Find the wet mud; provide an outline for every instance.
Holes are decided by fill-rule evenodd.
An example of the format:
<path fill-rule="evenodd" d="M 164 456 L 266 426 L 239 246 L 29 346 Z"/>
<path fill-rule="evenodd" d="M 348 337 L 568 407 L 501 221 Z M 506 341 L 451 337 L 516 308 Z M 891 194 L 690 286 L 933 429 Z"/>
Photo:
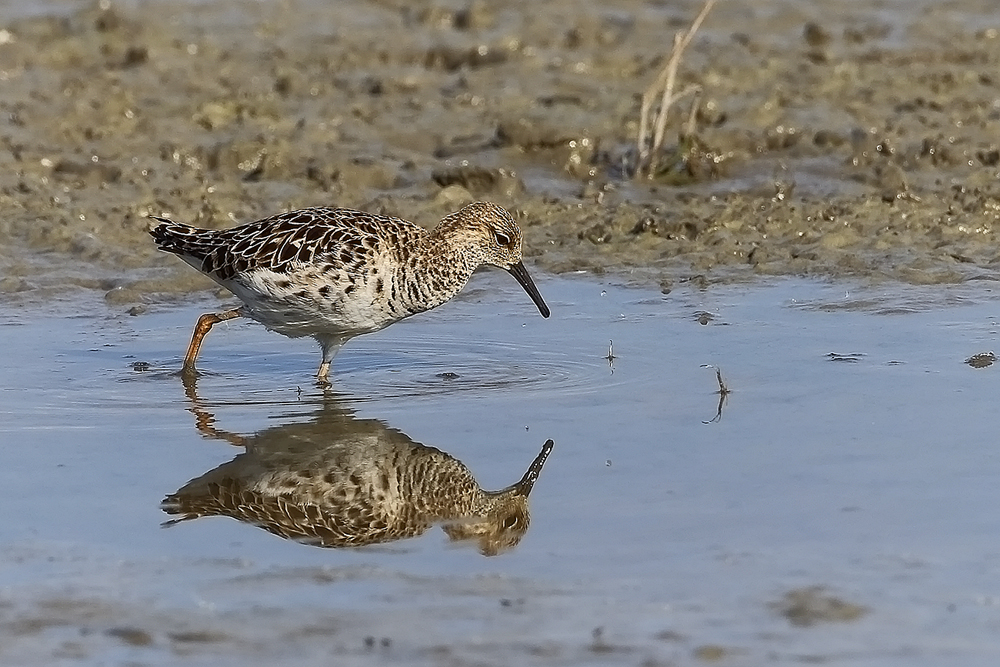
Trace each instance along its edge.
<path fill-rule="evenodd" d="M 106 291 L 115 303 L 135 306 L 151 294 L 206 289 L 209 283 L 155 252 L 146 234 L 148 215 L 167 215 L 205 227 L 223 227 L 291 208 L 333 204 L 395 214 L 429 225 L 472 199 L 491 199 L 516 211 L 532 262 L 549 271 L 634 272 L 667 288 L 688 279 L 724 281 L 776 274 L 874 277 L 928 284 L 997 278 L 1000 262 L 996 233 L 1000 208 L 1000 96 L 1000 23 L 987 0 L 939 2 L 720 2 L 695 37 L 679 68 L 678 87 L 697 84 L 703 91 L 687 135 L 688 102 L 673 110 L 655 179 L 634 177 L 640 95 L 663 68 L 672 35 L 689 24 L 700 3 L 506 3 L 312 2 L 59 2 L 13 3 L 0 9 L 0 207 L 0 293 L 52 298 L 75 286 Z"/>

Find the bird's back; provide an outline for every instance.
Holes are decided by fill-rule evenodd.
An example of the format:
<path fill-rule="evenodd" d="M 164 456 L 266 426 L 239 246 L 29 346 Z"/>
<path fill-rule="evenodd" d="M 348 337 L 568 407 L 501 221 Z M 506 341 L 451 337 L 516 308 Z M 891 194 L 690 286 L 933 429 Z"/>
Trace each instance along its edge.
<path fill-rule="evenodd" d="M 355 271 L 388 240 L 395 241 L 392 245 L 405 247 L 426 233 L 423 229 L 405 220 L 339 208 L 318 207 L 292 211 L 224 230 L 206 230 L 156 217 L 161 223 L 149 231 L 160 250 L 175 254 L 214 279 L 225 282 L 240 274 L 261 270 L 284 274 L 293 266 L 318 264 L 327 269 Z"/>

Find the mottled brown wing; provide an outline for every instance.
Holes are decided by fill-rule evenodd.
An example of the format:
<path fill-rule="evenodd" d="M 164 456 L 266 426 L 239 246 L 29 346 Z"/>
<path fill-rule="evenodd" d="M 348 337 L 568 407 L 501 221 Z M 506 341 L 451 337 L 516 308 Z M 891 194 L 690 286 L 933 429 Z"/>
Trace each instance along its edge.
<path fill-rule="evenodd" d="M 408 525 L 392 531 L 384 518 L 366 504 L 353 503 L 347 506 L 321 505 L 283 496 L 266 495 L 245 487 L 241 480 L 227 478 L 216 482 L 209 483 L 202 494 L 170 494 L 162 501 L 161 508 L 166 514 L 180 516 L 165 522 L 164 526 L 209 516 L 226 516 L 254 525 L 280 537 L 315 546 L 331 548 L 379 543 L 404 538 L 424 532 L 430 524 Z"/>
<path fill-rule="evenodd" d="M 150 232 L 160 249 L 199 261 L 203 272 L 227 281 L 238 274 L 259 269 L 267 269 L 280 273 L 299 263 L 323 264 L 331 268 L 353 268 L 359 259 L 378 247 L 384 234 L 394 229 L 404 233 L 419 228 L 403 220 L 340 208 L 310 208 L 283 213 L 226 230 L 204 230 L 165 220 Z"/>

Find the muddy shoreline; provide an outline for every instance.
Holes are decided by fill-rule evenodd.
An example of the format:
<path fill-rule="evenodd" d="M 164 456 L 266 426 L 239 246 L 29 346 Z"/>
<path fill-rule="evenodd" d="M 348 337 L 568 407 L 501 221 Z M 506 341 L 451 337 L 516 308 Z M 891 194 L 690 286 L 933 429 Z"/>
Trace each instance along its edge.
<path fill-rule="evenodd" d="M 0 205 L 0 295 L 8 299 L 48 299 L 73 287 L 106 290 L 114 303 L 128 305 L 211 287 L 209 282 L 155 251 L 145 232 L 149 215 L 166 215 L 206 227 L 224 227 L 286 209 L 331 203 L 398 215 L 429 225 L 471 199 L 489 199 L 511 208 L 525 230 L 526 253 L 541 270 L 631 273 L 666 290 L 684 281 L 726 282 L 770 275 L 814 275 L 935 284 L 999 278 L 1000 154 L 1000 22 L 987 1 L 888 3 L 875 8 L 856 2 L 720 2 L 696 37 L 680 69 L 680 82 L 704 87 L 696 124 L 697 149 L 681 152 L 673 139 L 664 160 L 671 168 L 652 182 L 630 178 L 641 93 L 662 67 L 670 35 L 690 22 L 700 3 L 507 3 L 499 10 L 489 3 L 319 2 L 304 0 L 256 3 L 220 2 L 69 3 L 0 9 Z M 676 137 L 686 110 L 674 119 Z"/>

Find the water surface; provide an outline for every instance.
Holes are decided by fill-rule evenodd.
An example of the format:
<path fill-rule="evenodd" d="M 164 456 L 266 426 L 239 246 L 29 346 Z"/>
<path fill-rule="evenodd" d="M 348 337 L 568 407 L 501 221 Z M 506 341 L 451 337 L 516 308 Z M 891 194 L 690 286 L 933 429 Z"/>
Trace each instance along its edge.
<path fill-rule="evenodd" d="M 1000 305 L 989 283 L 958 288 L 862 287 L 795 280 L 703 290 L 685 285 L 668 294 L 580 277 L 537 280 L 554 316 L 544 321 L 506 274 L 479 275 L 454 303 L 348 344 L 334 362 L 334 390 L 325 393 L 310 381 L 320 356 L 310 341 L 290 341 L 249 322 L 219 325 L 205 341 L 196 388 L 186 390 L 177 372 L 190 329 L 200 312 L 220 307 L 215 300 L 158 308 L 135 318 L 86 296 L 68 317 L 61 306 L 6 312 L 2 329 L 9 362 L 0 383 L 0 503 L 4 516 L 0 555 L 0 663 L 171 664 L 313 664 L 320 659 L 345 664 L 681 664 L 715 656 L 734 664 L 811 660 L 879 665 L 995 664 L 1000 610 L 995 396 L 997 366 L 974 370 L 964 359 L 998 347 Z M 514 483 L 548 437 L 556 444 L 531 496 L 531 526 L 517 548 L 490 559 L 433 528 L 415 539 L 356 549 L 323 549 L 295 543 L 229 518 L 205 517 L 164 529 L 160 500 L 194 478 L 232 459 L 242 450 L 197 428 L 195 408 L 213 416 L 216 430 L 251 437 L 314 428 L 334 409 L 374 420 L 463 461 L 486 489 Z M 716 366 L 730 391 L 719 417 Z"/>

